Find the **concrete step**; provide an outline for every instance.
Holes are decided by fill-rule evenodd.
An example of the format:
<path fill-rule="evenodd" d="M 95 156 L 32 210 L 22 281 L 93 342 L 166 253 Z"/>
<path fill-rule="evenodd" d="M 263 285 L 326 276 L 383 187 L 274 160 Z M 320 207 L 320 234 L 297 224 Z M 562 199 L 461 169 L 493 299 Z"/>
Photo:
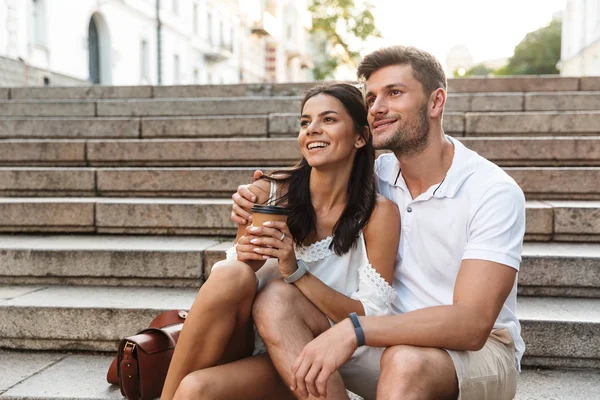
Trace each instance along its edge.
<path fill-rule="evenodd" d="M 68 233 L 87 232 L 129 234 L 167 234 L 234 235 L 236 229 L 230 218 L 232 200 L 225 199 L 105 198 L 0 198 L 0 232 L 12 233 L 35 232 L 46 232 Z M 559 241 L 594 242 L 600 240 L 600 201 L 570 201 L 548 200 L 546 201 L 527 201 L 527 211 L 526 240 L 542 241 L 555 240 Z"/>
<path fill-rule="evenodd" d="M 555 111 L 594 111 L 600 109 L 600 92 L 593 91 L 587 92 L 537 92 L 525 93 L 521 92 L 509 93 L 467 93 L 449 94 L 446 107 L 446 111 L 479 112 L 490 112 Z"/>
<path fill-rule="evenodd" d="M 166 168 L 148 167 L 126 168 L 82 168 L 0 167 L 0 195 L 22 197 L 52 196 L 54 197 L 75 196 L 182 197 L 230 197 L 240 184 L 250 182 L 253 171 L 258 168 L 266 171 L 274 167 L 192 167 Z M 530 200 L 542 199 L 600 200 L 600 185 L 590 184 L 600 181 L 600 167 L 505 167 L 506 172 L 514 178 Z M 280 165 L 293 165 L 293 160 L 285 160 L 287 155 L 270 152 L 275 161 L 279 156 L 285 159 Z"/>
<path fill-rule="evenodd" d="M 527 346 L 526 354 L 523 360 L 523 366 L 570 368 L 589 368 L 600 369 L 600 299 L 584 299 L 552 297 L 522 297 L 518 298 L 517 313 L 522 325 L 522 334 Z"/>
<path fill-rule="evenodd" d="M 0 348 L 33 349 L 107 351 L 114 351 L 119 338 L 136 332 L 146 327 L 151 319 L 162 311 L 172 309 L 189 309 L 197 292 L 197 288 L 162 288 L 85 286 L 0 286 Z"/>
<path fill-rule="evenodd" d="M 204 116 L 231 115 L 233 111 L 237 115 L 245 115 L 279 113 L 300 113 L 300 97 L 285 96 L 287 97 L 253 97 L 204 99 L 184 98 L 175 100 L 171 99 L 138 99 L 116 100 L 99 100 L 95 101 L 79 100 L 0 100 L 0 117 L 94 117 L 167 116 Z"/>
<path fill-rule="evenodd" d="M 197 85 L 171 86 L 135 86 L 131 87 L 123 86 L 44 87 L 26 87 L 0 88 L 0 99 L 79 99 L 158 98 L 203 97 L 279 96 L 294 95 L 301 95 L 306 90 L 316 84 L 316 82 L 303 82 L 299 83 L 269 84 Z M 508 77 L 480 78 L 448 78 L 448 89 L 450 93 L 509 92 L 570 91 L 593 91 L 600 90 L 600 79 L 595 77 L 517 76 Z"/>
<path fill-rule="evenodd" d="M 575 111 L 557 112 L 553 111 L 541 112 L 529 112 L 521 112 L 465 113 L 465 127 L 464 131 L 466 136 L 536 136 L 597 135 L 600 131 L 600 111 Z M 460 133 L 459 121 L 455 121 L 453 128 Z"/>
<path fill-rule="evenodd" d="M 197 234 L 204 235 L 235 235 L 236 228 L 230 218 L 232 200 L 216 199 L 185 199 L 95 198 L 0 198 L 0 232 L 14 233 L 31 232 L 55 232 L 62 233 L 95 232 L 99 233 L 181 235 Z"/>
<path fill-rule="evenodd" d="M 574 77 L 570 78 L 554 76 L 509 76 L 505 77 L 483 78 L 470 77 L 468 78 L 448 78 L 448 90 L 450 93 L 504 92 L 524 92 L 557 91 L 597 90 L 600 86 L 600 80 L 590 77 L 580 78 Z"/>
<path fill-rule="evenodd" d="M 523 249 L 521 266 L 518 279 L 518 286 L 519 294 L 523 296 L 540 296 L 577 297 L 600 298 L 600 245 L 593 243 L 543 243 L 525 242 Z M 214 251 L 207 249 L 207 259 Z"/>
<path fill-rule="evenodd" d="M 315 82 L 306 82 L 302 83 L 280 84 L 242 84 L 220 85 L 187 85 L 165 86 L 99 86 L 77 87 L 21 87 L 0 89 L 0 99 L 41 100 L 55 99 L 72 100 L 126 99 L 163 98 L 208 98 L 256 96 L 299 96 L 307 89 L 315 85 Z"/>
<path fill-rule="evenodd" d="M 49 352 L 29 352 L 1 351 L 0 356 L 0 372 L 4 378 L 0 390 L 0 400 L 53 399 L 79 399 L 122 400 L 119 389 L 106 383 L 105 377 L 108 366 L 112 360 L 111 356 Z M 525 369 L 519 376 L 516 400 L 544 400 L 551 399 L 570 400 L 593 399 L 600 390 L 599 372 L 592 370 L 551 370 Z M 82 370 L 86 370 L 86 374 L 78 374 Z M 77 380 L 73 381 L 73 376 L 78 376 Z"/>
<path fill-rule="evenodd" d="M 29 139 L 33 138 L 50 139 L 80 139 L 134 138 L 221 137 L 266 137 L 269 133 L 268 123 L 270 119 L 275 126 L 281 118 L 285 124 L 288 116 L 273 115 L 260 115 L 238 116 L 234 115 L 190 117 L 32 117 L 8 117 L 0 118 L 0 139 Z M 296 123 L 294 128 L 297 132 L 298 117 L 294 114 Z"/>
<path fill-rule="evenodd" d="M 39 285 L 41 284 L 125 286 L 184 287 L 199 288 L 214 262 L 225 257 L 224 251 L 232 245 L 230 239 L 222 244 L 222 239 L 216 238 L 188 237 L 116 236 L 54 235 L 50 236 L 30 235 L 0 235 L 0 276 L 3 283 Z M 207 254 L 210 249 L 212 257 L 207 260 Z"/>
<path fill-rule="evenodd" d="M 18 87 L 10 88 L 10 99 L 19 100 L 46 100 L 50 99 L 71 100 L 106 99 L 146 98 L 153 97 L 154 87 L 148 86 L 95 86 L 63 87 Z"/>
<path fill-rule="evenodd" d="M 0 347 L 17 349 L 54 350 L 114 351 L 120 338 L 144 328 L 153 317 L 163 310 L 189 308 L 198 290 L 194 288 L 159 288 L 80 286 L 0 286 Z M 517 313 L 522 325 L 524 339 L 528 347 L 524 364 L 530 366 L 600 368 L 600 299 L 545 298 L 529 297 L 519 297 Z"/>
<path fill-rule="evenodd" d="M 140 124 L 139 118 L 111 118 L 77 117 L 32 117 L 28 118 L 24 117 L 5 117 L 0 119 L 0 138 L 14 138 L 18 139 L 39 138 L 59 139 L 68 138 L 139 138 Z"/>
<path fill-rule="evenodd" d="M 92 236 L 72 235 L 68 236 L 10 235 L 0 235 L 0 276 L 5 284 L 54 285 L 59 284 L 78 285 L 184 287 L 198 287 L 209 274 L 214 263 L 225 258 L 225 250 L 232 245 L 231 241 L 217 238 L 155 237 L 127 236 Z M 519 294 L 533 296 L 548 296 L 600 298 L 600 244 L 548 243 L 525 242 L 523 253 L 523 259 L 519 276 Z"/>
<path fill-rule="evenodd" d="M 86 140 L 46 140 L 34 139 L 20 140 L 16 139 L 0 140 L 0 165 L 7 166 L 185 166 L 254 166 L 259 165 L 270 166 L 291 165 L 299 160 L 300 154 L 296 139 L 288 138 L 254 138 L 218 139 L 207 139 Z M 462 143 L 498 165 L 505 166 L 600 166 L 600 136 L 577 137 L 464 137 L 458 138 Z"/>
<path fill-rule="evenodd" d="M 97 116 L 101 117 L 156 116 L 190 116 L 231 115 L 233 109 L 236 115 L 244 115 L 278 113 L 300 113 L 301 96 L 278 96 L 212 97 L 152 98 L 79 100 L 58 100 L 54 99 L 38 100 L 0 100 L 0 117 L 86 117 Z M 573 111 L 597 111 L 600 107 L 600 91 L 579 92 L 572 91 L 568 92 L 503 92 L 481 93 L 448 93 L 446 112 L 490 112 Z"/>
<path fill-rule="evenodd" d="M 111 138 L 179 138 L 296 136 L 299 128 L 298 112 L 249 115 L 146 117 L 6 117 L 0 118 L 0 138 L 24 139 L 29 138 L 55 139 L 82 138 L 98 139 Z M 447 133 L 458 136 L 550 136 L 599 135 L 600 111 L 567 111 L 560 112 L 446 112 L 444 116 L 444 129 Z"/>

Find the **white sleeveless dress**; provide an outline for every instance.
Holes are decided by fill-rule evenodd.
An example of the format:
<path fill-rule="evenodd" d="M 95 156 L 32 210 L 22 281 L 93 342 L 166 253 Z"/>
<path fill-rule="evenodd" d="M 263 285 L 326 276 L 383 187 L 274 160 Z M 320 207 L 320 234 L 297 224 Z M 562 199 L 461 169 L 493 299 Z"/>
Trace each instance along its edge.
<path fill-rule="evenodd" d="M 393 312 L 391 306 L 396 296 L 396 291 L 372 266 L 368 258 L 364 236 L 361 230 L 354 246 L 346 253 L 338 257 L 330 247 L 333 240 L 332 236 L 306 246 L 294 245 L 296 258 L 305 262 L 308 268 L 308 272 L 333 289 L 351 298 L 361 302 L 366 316 L 374 316 L 389 315 Z M 340 371 L 348 388 L 366 399 L 375 398 L 376 388 L 379 372 L 379 360 L 384 349 L 364 346 L 358 349 Z M 258 334 L 255 334 L 255 354 L 266 352 L 265 346 Z M 237 259 L 235 246 L 227 251 L 227 259 Z M 270 200 L 274 198 L 275 187 L 272 183 Z M 329 319 L 331 326 L 335 324 Z M 263 283 L 258 284 L 260 289 Z"/>

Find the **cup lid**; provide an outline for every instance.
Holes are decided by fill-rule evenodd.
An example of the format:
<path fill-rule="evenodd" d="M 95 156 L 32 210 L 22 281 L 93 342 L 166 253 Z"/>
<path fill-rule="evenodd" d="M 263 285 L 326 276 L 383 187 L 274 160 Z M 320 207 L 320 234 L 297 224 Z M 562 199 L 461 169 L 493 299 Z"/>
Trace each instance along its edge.
<path fill-rule="evenodd" d="M 289 209 L 285 207 L 276 206 L 264 205 L 256 205 L 252 207 L 251 212 L 256 213 L 270 214 L 277 215 L 288 215 L 289 213 Z"/>

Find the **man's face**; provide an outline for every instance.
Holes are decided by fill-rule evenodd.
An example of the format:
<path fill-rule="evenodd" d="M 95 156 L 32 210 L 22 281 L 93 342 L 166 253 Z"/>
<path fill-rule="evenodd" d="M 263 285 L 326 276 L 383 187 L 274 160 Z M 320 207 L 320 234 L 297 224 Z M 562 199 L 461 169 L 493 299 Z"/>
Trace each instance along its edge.
<path fill-rule="evenodd" d="M 413 76 L 412 67 L 408 64 L 401 64 L 384 67 L 374 72 L 366 82 L 367 90 L 366 101 L 369 112 L 368 119 L 373 136 L 373 142 L 376 149 L 390 149 L 398 156 L 407 156 L 421 153 L 428 144 L 429 121 L 427 108 L 428 100 L 423 91 L 423 85 Z"/>

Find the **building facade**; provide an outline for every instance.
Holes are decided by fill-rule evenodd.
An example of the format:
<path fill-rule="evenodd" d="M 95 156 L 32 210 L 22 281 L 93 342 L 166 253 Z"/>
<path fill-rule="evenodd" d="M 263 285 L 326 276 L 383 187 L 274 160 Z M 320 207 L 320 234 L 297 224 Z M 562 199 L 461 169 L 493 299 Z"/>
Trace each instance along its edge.
<path fill-rule="evenodd" d="M 600 0 L 567 0 L 562 19 L 561 59 L 559 65 L 561 75 L 568 76 L 596 76 L 600 75 Z"/>
<path fill-rule="evenodd" d="M 307 80 L 309 76 L 306 61 L 309 36 L 306 1 L 280 0 L 0 0 L 0 85 L 77 84 L 131 85 L 222 84 L 246 82 L 279 82 Z M 22 70 L 19 77 L 19 64 Z"/>

